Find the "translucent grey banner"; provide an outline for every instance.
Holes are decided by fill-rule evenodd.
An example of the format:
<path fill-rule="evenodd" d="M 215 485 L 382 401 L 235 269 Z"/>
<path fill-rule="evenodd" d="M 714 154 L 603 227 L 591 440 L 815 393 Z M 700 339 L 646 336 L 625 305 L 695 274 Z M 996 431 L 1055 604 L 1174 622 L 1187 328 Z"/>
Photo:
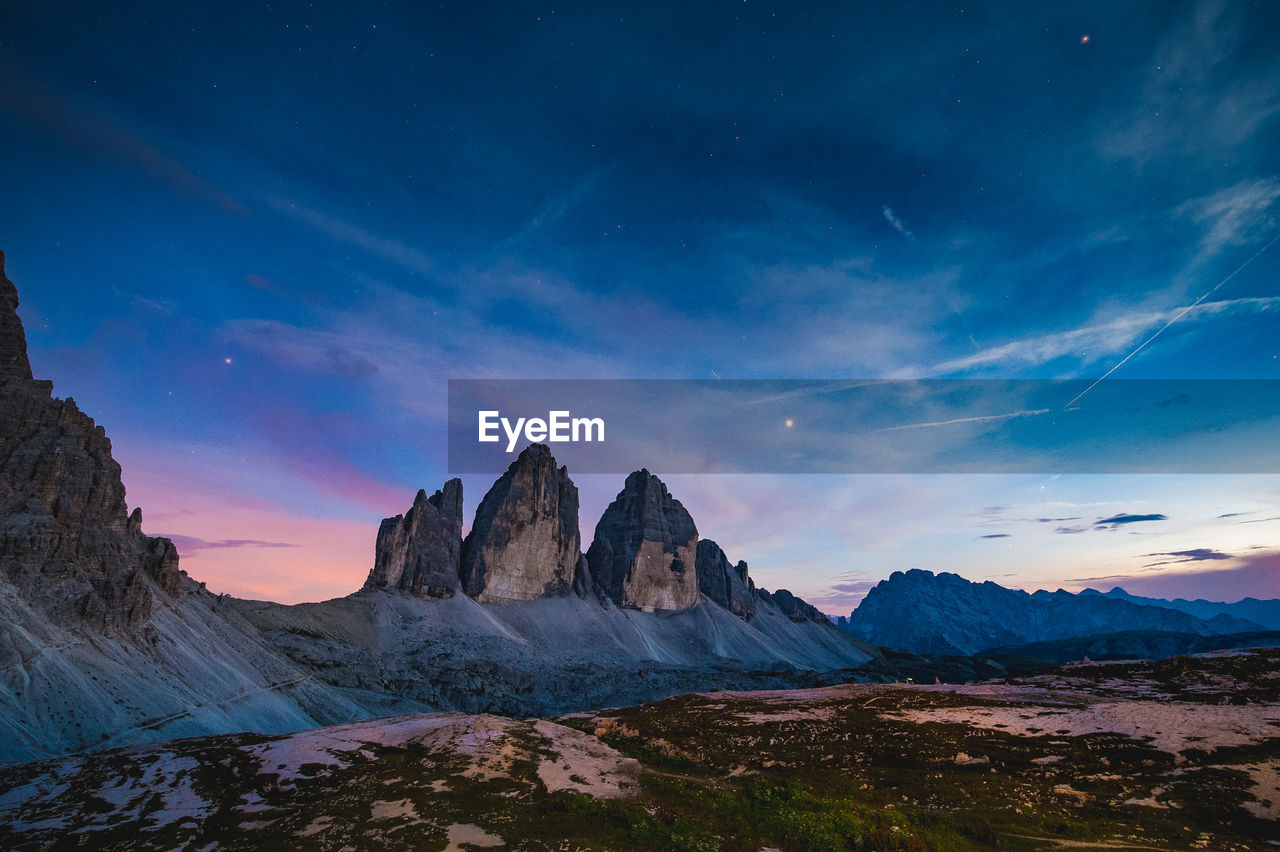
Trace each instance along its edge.
<path fill-rule="evenodd" d="M 642 467 L 661 473 L 1280 473 L 1280 380 L 1109 380 L 1091 387 L 1091 381 L 933 379 L 902 381 L 797 380 L 449 380 L 449 472 L 500 474 L 529 442 L 547 443 L 558 461 L 575 473 L 624 474 Z"/>

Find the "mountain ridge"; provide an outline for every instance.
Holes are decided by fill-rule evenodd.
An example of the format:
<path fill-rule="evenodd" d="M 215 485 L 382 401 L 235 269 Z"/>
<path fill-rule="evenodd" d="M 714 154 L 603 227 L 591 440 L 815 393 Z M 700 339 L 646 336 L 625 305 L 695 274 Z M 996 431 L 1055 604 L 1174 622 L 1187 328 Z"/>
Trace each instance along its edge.
<path fill-rule="evenodd" d="M 1168 599 L 1154 598 L 1134 595 L 1117 586 L 1105 593 L 1091 588 L 1080 591 L 1080 595 L 1096 595 L 1124 600 L 1137 604 L 1178 610 L 1197 617 L 1210 619 L 1218 615 L 1225 615 L 1253 622 L 1269 630 L 1280 630 L 1280 600 L 1247 597 L 1232 603 L 1211 601 L 1204 599 L 1189 600 L 1184 598 Z"/>
<path fill-rule="evenodd" d="M 1264 630 L 1261 625 L 1221 613 L 1206 620 L 1171 608 L 1145 605 L 1102 595 L 1040 590 L 1033 593 L 1005 588 L 991 581 L 976 584 L 954 573 L 916 570 L 897 572 L 875 585 L 850 617 L 837 619 L 837 628 L 877 646 L 920 653 L 971 655 L 991 649 L 1132 630 L 1147 630 L 1208 636 Z"/>

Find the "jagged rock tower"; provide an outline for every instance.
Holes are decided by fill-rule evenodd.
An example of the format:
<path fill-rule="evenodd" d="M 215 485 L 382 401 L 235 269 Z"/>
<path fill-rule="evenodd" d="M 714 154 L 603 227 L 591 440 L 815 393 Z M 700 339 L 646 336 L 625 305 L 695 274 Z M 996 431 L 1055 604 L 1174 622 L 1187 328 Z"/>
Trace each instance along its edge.
<path fill-rule="evenodd" d="M 662 481 L 644 469 L 629 475 L 622 490 L 606 510 L 596 527 L 594 539 L 586 555 L 591 576 L 600 592 L 618 605 L 648 610 L 683 610 L 699 603 L 699 586 L 696 571 L 697 530 L 691 517 L 680 502 L 672 497 Z"/>
<path fill-rule="evenodd" d="M 710 539 L 702 539 L 697 542 L 696 561 L 696 571 L 699 590 L 711 600 L 747 621 L 756 613 L 757 599 L 755 584 L 748 575 L 748 566 L 744 560 L 732 565 L 719 545 Z"/>
<path fill-rule="evenodd" d="M 405 514 L 383 520 L 378 531 L 375 552 L 375 564 L 363 589 L 395 588 L 428 599 L 450 598 L 458 589 L 462 544 L 463 491 L 461 479 L 450 479 L 429 498 L 422 489 L 418 492 L 413 505 Z"/>
<path fill-rule="evenodd" d="M 52 398 L 52 382 L 33 380 L 23 327 L 17 314 L 18 292 L 4 272 L 4 255 L 0 251 L 0 519 L 0 569 L 25 600 L 54 620 L 82 619 L 106 633 L 128 633 L 145 624 L 151 616 L 155 593 L 177 594 L 181 580 L 177 553 L 170 539 L 146 537 L 141 531 L 141 510 L 128 514 L 120 471 L 103 428 L 79 410 L 73 400 Z"/>
<path fill-rule="evenodd" d="M 578 493 L 565 467 L 557 468 L 548 446 L 534 443 L 525 449 L 485 495 L 463 548 L 461 575 L 464 592 L 481 603 L 519 601 L 569 594 L 573 588 L 581 559 L 578 517 Z"/>

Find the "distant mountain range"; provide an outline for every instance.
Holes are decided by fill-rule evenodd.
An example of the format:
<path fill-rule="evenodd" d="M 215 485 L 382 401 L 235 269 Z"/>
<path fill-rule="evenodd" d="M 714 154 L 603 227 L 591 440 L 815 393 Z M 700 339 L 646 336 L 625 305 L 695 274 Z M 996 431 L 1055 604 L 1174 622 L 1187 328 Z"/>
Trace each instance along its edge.
<path fill-rule="evenodd" d="M 970 655 L 994 649 L 1007 649 L 1029 644 L 1131 631 L 1146 631 L 1197 636 L 1216 636 L 1264 631 L 1277 623 L 1267 616 L 1280 601 L 1246 601 L 1232 605 L 1203 602 L 1172 602 L 1131 596 L 1116 588 L 1106 595 L 1092 590 L 1080 593 L 1012 590 L 992 582 L 974 583 L 952 573 L 935 573 L 917 569 L 896 573 L 874 586 L 851 616 L 837 619 L 837 627 L 850 635 L 879 646 L 917 653 Z M 1240 617 L 1245 611 L 1258 613 L 1260 621 Z"/>
<path fill-rule="evenodd" d="M 323 603 L 287 606 L 214 595 L 180 569 L 172 541 L 143 534 L 141 510 L 128 511 L 120 473 L 104 430 L 69 400 L 52 397 L 52 383 L 33 379 L 14 285 L 6 278 L 0 252 L 0 762 L 27 760 L 150 740 L 235 731 L 279 733 L 397 713 L 447 709 L 525 716 L 640 702 L 685 691 L 807 685 L 814 673 L 855 668 L 879 653 L 839 631 L 816 609 L 785 591 L 757 589 L 744 562 L 732 563 L 715 542 L 700 538 L 691 516 L 658 478 L 643 469 L 632 474 L 598 523 L 586 554 L 581 551 L 576 487 L 543 444 L 528 447 L 486 494 L 464 541 L 462 483 L 454 479 L 430 496 L 420 491 L 407 512 L 381 522 L 369 577 L 361 591 Z"/>
<path fill-rule="evenodd" d="M 1103 593 L 1093 589 L 1086 589 L 1079 593 L 1083 596 L 1100 595 L 1142 605 L 1174 609 L 1204 619 L 1210 619 L 1218 615 L 1227 615 L 1257 624 L 1269 630 L 1280 630 L 1280 600 L 1262 600 L 1250 597 L 1234 603 L 1213 602 L 1202 599 L 1191 601 L 1184 599 L 1167 600 L 1133 595 L 1118 587 L 1114 587 L 1109 592 Z"/>

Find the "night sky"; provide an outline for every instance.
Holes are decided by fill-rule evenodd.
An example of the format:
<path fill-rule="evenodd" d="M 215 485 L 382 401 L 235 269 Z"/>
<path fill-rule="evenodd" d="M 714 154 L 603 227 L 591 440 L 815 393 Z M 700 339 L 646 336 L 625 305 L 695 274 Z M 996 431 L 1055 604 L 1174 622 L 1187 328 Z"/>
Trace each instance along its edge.
<path fill-rule="evenodd" d="M 0 244 L 20 293 L 34 370 L 106 427 L 146 532 L 174 536 L 186 570 L 216 591 L 288 601 L 324 599 L 358 588 L 372 563 L 376 523 L 447 479 L 445 416 L 447 378 L 1099 378 L 1200 298 L 1205 298 L 1116 371 L 1115 378 L 1280 379 L 1280 244 L 1280 99 L 1280 9 L 1270 2 L 920 3 L 737 2 L 686 4 L 339 4 L 9 3 L 0 8 Z M 1280 478 L 1273 475 L 1062 476 L 1004 475 L 700 476 L 664 476 L 700 527 L 768 588 L 788 587 L 831 612 L 849 612 L 869 584 L 914 566 L 1031 589 L 1122 585 L 1136 593 L 1228 599 L 1280 595 Z M 622 478 L 580 475 L 584 540 Z M 465 477 L 468 516 L 492 477 Z"/>

